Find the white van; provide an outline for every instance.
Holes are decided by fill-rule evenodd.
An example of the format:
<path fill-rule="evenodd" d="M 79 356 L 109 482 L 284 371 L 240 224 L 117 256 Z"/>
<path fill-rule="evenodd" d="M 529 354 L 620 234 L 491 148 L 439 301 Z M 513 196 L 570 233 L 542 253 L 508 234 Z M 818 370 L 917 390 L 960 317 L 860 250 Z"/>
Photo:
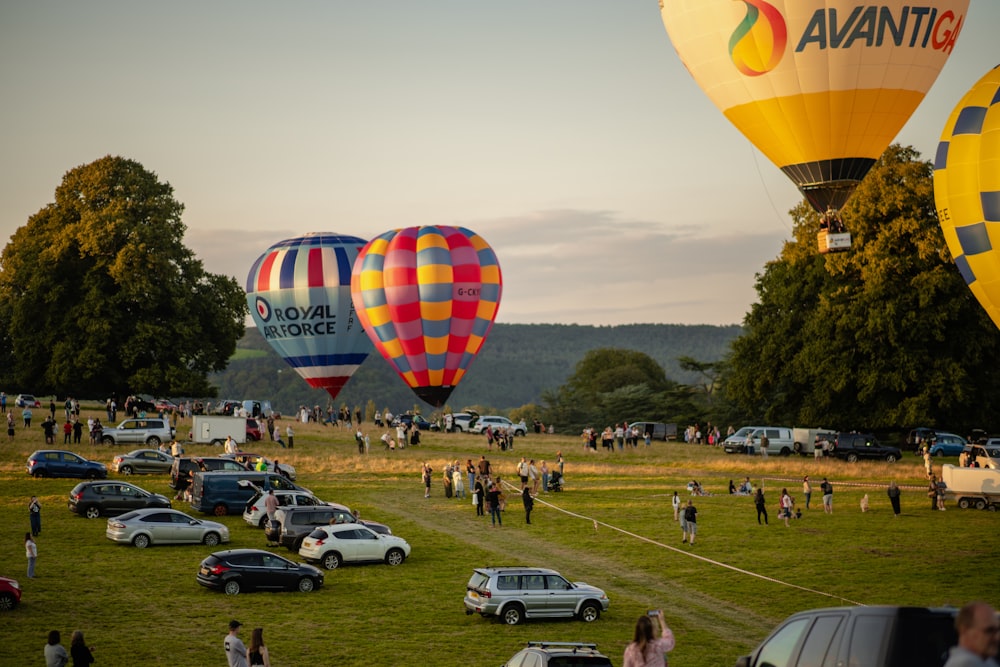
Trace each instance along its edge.
<path fill-rule="evenodd" d="M 768 454 L 788 456 L 794 451 L 794 441 L 792 429 L 788 427 L 760 426 L 746 426 L 741 428 L 722 442 L 725 453 L 748 453 L 755 454 L 760 451 L 760 444 L 763 436 L 766 435 L 769 441 Z M 748 437 L 750 441 L 748 446 Z"/>

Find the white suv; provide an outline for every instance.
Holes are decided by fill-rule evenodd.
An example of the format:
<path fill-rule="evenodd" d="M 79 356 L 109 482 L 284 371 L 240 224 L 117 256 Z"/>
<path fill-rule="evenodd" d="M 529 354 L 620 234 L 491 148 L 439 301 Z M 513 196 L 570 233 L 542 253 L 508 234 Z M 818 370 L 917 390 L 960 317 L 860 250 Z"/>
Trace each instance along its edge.
<path fill-rule="evenodd" d="M 514 424 L 510 419 L 500 416 L 481 416 L 476 419 L 470 430 L 474 433 L 482 433 L 488 426 L 495 430 L 499 428 L 505 429 L 516 436 L 525 436 L 527 433 L 527 424 L 522 420 L 519 424 Z"/>
<path fill-rule="evenodd" d="M 111 445 L 128 443 L 143 444 L 155 447 L 165 441 L 170 442 L 174 437 L 174 430 L 165 419 L 151 418 L 128 418 L 119 423 L 116 427 L 103 429 L 101 443 Z"/>

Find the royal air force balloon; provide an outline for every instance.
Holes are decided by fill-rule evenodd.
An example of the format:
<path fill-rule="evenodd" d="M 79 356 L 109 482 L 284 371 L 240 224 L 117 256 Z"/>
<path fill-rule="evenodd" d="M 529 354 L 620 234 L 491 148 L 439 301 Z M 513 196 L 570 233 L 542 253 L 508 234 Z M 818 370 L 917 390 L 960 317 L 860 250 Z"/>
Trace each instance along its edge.
<path fill-rule="evenodd" d="M 376 237 L 363 248 L 354 267 L 351 288 L 358 317 L 377 349 L 421 400 L 440 408 L 461 380 L 488 335 L 498 310 L 502 288 L 501 270 L 495 254 L 485 240 L 468 229 L 448 226 L 425 226 L 393 230 Z"/>
<path fill-rule="evenodd" d="M 944 127 L 934 162 L 934 191 L 939 220 L 947 243 L 961 274 L 978 300 L 996 325 L 1000 328 L 1000 65 L 979 80 L 957 105 Z"/>
<path fill-rule="evenodd" d="M 298 372 L 312 388 L 323 388 L 334 398 L 371 351 L 372 346 L 354 312 L 350 290 L 351 270 L 360 250 L 367 241 L 356 237 L 332 233 L 312 233 L 275 243 L 256 260 L 248 275 L 246 289 L 248 306 L 260 333 L 282 358 Z"/>
<path fill-rule="evenodd" d="M 725 116 L 763 153 L 790 178 L 833 231 L 840 220 L 838 213 L 859 183 L 918 106 L 951 53 L 964 22 L 969 0 L 883 0 L 877 3 L 860 0 L 660 0 L 662 18 L 675 49 L 694 79 Z"/>

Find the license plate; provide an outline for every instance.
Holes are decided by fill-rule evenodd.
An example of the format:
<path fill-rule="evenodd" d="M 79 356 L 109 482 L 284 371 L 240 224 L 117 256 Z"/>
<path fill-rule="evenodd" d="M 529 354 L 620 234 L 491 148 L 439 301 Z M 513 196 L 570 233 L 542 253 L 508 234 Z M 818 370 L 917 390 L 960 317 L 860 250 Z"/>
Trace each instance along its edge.
<path fill-rule="evenodd" d="M 205 567 L 202 567 L 200 571 L 201 574 L 204 575 L 208 575 L 209 573 L 209 569 Z"/>
<path fill-rule="evenodd" d="M 470 597 L 475 600 L 478 601 L 479 597 L 478 593 L 474 591 L 470 591 Z"/>

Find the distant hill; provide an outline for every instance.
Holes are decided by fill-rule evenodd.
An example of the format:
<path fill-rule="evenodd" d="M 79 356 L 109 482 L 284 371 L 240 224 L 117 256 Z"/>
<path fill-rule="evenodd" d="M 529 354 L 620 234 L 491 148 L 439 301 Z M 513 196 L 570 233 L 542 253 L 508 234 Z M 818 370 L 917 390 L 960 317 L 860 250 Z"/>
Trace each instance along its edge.
<path fill-rule="evenodd" d="M 676 358 L 687 356 L 704 362 L 718 361 L 727 354 L 730 342 L 743 332 L 739 326 L 637 324 L 614 326 L 496 324 L 479 355 L 448 403 L 456 410 L 466 406 L 480 406 L 504 411 L 530 403 L 540 403 L 542 392 L 557 389 L 572 374 L 577 363 L 592 349 L 614 347 L 644 352 L 661 363 L 670 379 L 684 383 L 695 383 L 699 378 L 680 369 Z M 312 389 L 275 353 L 254 327 L 248 327 L 225 371 L 210 376 L 212 383 L 219 388 L 219 398 L 252 399 L 270 399 L 277 410 L 288 412 L 301 405 L 326 407 L 329 401 L 326 392 Z M 428 405 L 421 403 L 377 352 L 373 352 L 335 400 L 335 404 L 364 407 L 371 398 L 380 409 L 387 407 L 396 413 L 418 407 L 426 414 L 431 411 Z"/>

